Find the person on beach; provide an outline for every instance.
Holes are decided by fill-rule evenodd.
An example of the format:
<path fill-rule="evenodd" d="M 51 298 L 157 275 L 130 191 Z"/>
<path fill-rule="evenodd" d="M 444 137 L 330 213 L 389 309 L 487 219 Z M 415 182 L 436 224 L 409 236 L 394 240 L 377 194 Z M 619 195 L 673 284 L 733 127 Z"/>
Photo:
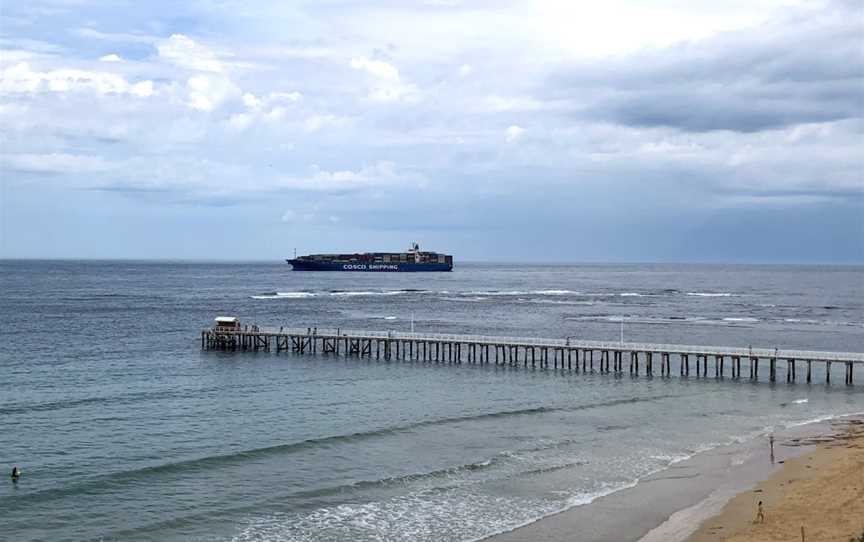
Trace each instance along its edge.
<path fill-rule="evenodd" d="M 762 501 L 759 501 L 757 507 L 757 512 L 756 519 L 753 523 L 764 523 L 765 518 L 764 516 L 763 505 Z"/>
<path fill-rule="evenodd" d="M 13 468 L 11 474 L 11 478 L 14 484 L 17 482 L 21 475 L 21 471 L 20 470 L 17 466 L 13 466 Z"/>
<path fill-rule="evenodd" d="M 770 457 L 772 464 L 773 464 L 775 460 L 774 453 L 774 439 L 773 435 L 769 435 L 770 453 Z"/>

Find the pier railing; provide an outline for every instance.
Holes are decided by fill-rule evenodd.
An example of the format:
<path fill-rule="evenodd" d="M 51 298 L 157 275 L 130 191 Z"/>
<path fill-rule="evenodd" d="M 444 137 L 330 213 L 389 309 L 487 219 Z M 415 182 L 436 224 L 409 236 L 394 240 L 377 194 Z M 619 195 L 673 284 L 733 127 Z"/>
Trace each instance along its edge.
<path fill-rule="evenodd" d="M 474 343 L 544 347 L 604 350 L 615 350 L 696 355 L 715 355 L 803 360 L 864 363 L 864 353 L 849 352 L 819 351 L 757 347 L 711 346 L 611 341 L 600 341 L 548 338 L 534 338 L 486 335 L 403 332 L 399 331 L 377 331 L 334 328 L 281 328 L 269 326 L 257 327 L 259 334 L 313 335 L 322 338 L 380 339 L 449 342 Z"/>
<path fill-rule="evenodd" d="M 623 373 L 626 353 L 631 374 L 640 374 L 640 360 L 644 361 L 645 375 L 654 375 L 654 355 L 660 356 L 660 375 L 671 376 L 671 358 L 676 359 L 681 376 L 689 376 L 693 357 L 696 376 L 707 376 L 709 372 L 709 358 L 713 358 L 714 376 L 721 378 L 725 376 L 726 360 L 731 361 L 731 378 L 741 378 L 742 359 L 748 361 L 751 380 L 759 380 L 760 360 L 768 360 L 769 378 L 772 382 L 778 378 L 777 363 L 783 361 L 786 365 L 786 381 L 797 381 L 797 363 L 806 363 L 806 381 L 811 382 L 814 363 L 824 365 L 826 381 L 830 382 L 832 362 L 844 365 L 846 384 L 853 384 L 854 365 L 864 364 L 864 353 L 733 346 L 711 346 L 583 340 L 571 338 L 536 338 L 416 332 L 358 330 L 337 328 L 252 326 L 232 328 L 216 327 L 203 330 L 201 336 L 202 349 L 237 350 L 270 350 L 272 345 L 276 351 L 288 350 L 299 353 L 320 353 L 365 357 L 457 363 L 499 364 L 550 367 L 587 372 L 595 370 L 595 354 L 598 371 L 602 373 Z"/>

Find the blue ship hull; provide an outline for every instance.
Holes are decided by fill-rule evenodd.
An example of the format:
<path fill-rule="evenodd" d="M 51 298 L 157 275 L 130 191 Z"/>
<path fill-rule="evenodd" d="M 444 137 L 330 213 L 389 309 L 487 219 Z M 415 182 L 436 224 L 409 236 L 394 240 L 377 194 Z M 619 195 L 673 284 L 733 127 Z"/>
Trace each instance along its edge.
<path fill-rule="evenodd" d="M 287 262 L 291 264 L 294 271 L 343 271 L 366 272 L 445 272 L 452 271 L 452 264 L 442 263 L 410 263 L 404 262 L 382 263 L 351 263 L 332 261 L 313 261 L 297 259 L 288 259 Z"/>

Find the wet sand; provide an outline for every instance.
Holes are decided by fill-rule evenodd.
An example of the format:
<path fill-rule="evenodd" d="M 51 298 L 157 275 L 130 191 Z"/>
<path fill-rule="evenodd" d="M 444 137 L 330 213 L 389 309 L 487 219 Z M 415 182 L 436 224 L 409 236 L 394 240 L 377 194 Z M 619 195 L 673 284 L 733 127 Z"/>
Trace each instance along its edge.
<path fill-rule="evenodd" d="M 785 529 L 775 538 L 747 538 L 758 499 L 765 500 L 766 524 L 755 528 L 780 527 L 789 513 L 777 508 L 782 496 L 798 488 L 813 492 L 809 486 L 804 487 L 805 473 L 786 475 L 787 469 L 800 464 L 800 469 L 812 475 L 826 472 L 824 468 L 844 458 L 841 476 L 854 481 L 850 473 L 857 467 L 857 481 L 848 488 L 864 504 L 864 469 L 861 433 L 864 427 L 861 421 L 845 420 L 841 422 L 817 423 L 776 432 L 773 463 L 767 438 L 760 437 L 744 443 L 719 448 L 696 455 L 642 480 L 636 485 L 510 531 L 488 538 L 488 542 L 684 542 L 716 542 L 740 531 L 743 538 L 731 538 L 737 542 L 756 540 L 800 540 L 800 523 L 793 525 L 797 534 L 791 538 Z M 837 513 L 852 518 L 864 518 L 863 504 L 840 506 L 844 498 L 815 493 L 827 508 L 837 507 Z M 840 538 L 820 538 L 815 524 L 804 529 L 815 529 L 805 540 L 836 540 L 848 542 L 851 532 Z M 828 522 L 839 527 L 843 523 L 833 520 Z M 805 500 L 800 506 L 809 507 Z"/>
<path fill-rule="evenodd" d="M 851 420 L 836 425 L 840 432 L 833 436 L 811 440 L 817 446 L 814 451 L 785 462 L 782 469 L 754 488 L 739 494 L 726 504 L 720 514 L 704 522 L 687 542 L 726 542 L 797 541 L 802 540 L 848 542 L 852 537 L 864 534 L 864 420 Z M 763 501 L 764 522 L 754 523 L 759 500 Z"/>

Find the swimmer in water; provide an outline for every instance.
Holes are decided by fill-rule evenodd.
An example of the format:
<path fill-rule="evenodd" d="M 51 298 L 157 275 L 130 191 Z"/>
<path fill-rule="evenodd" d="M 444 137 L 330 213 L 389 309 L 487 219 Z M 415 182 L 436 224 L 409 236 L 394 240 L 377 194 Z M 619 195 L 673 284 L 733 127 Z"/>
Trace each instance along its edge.
<path fill-rule="evenodd" d="M 21 475 L 21 473 L 20 469 L 16 466 L 14 466 L 11 473 L 11 478 L 13 482 L 17 482 Z"/>

